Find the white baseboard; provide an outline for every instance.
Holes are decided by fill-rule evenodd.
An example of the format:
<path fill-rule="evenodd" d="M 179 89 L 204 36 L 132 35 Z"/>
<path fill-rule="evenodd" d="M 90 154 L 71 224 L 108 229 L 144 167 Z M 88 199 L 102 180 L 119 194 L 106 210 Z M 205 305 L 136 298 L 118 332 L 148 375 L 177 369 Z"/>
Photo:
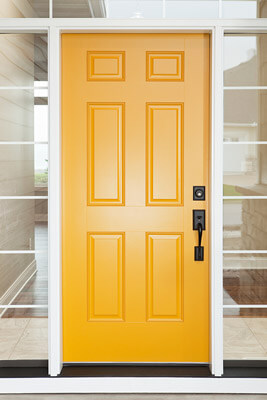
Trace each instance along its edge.
<path fill-rule="evenodd" d="M 57 393 L 66 394 L 82 393 L 91 394 L 175 394 L 193 393 L 210 394 L 253 394 L 255 399 L 259 397 L 254 394 L 267 394 L 267 380 L 263 378 L 192 378 L 188 377 L 184 378 L 150 377 L 132 377 L 128 378 L 124 377 L 100 377 L 94 378 L 90 377 L 66 377 L 52 378 L 0 378 L 0 394 L 27 394 L 48 393 L 53 394 Z M 266 399 L 266 395 L 262 398 Z"/>
<path fill-rule="evenodd" d="M 33 260 L 18 277 L 14 282 L 3 295 L 0 299 L 0 306 L 3 305 L 10 305 L 22 290 L 31 277 L 37 272 L 37 269 L 36 260 Z M 1 314 L 0 312 L 0 316 L 1 318 Z"/>

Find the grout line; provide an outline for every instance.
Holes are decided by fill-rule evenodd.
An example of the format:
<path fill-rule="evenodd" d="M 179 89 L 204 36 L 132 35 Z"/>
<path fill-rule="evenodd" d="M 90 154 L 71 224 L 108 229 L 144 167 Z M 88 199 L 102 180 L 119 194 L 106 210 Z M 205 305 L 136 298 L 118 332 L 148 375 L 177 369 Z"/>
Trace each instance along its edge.
<path fill-rule="evenodd" d="M 267 349 L 264 348 L 264 347 L 259 340 L 257 336 L 257 333 L 256 335 L 250 326 L 249 326 L 246 320 L 250 318 L 243 318 L 246 325 L 252 333 L 258 343 L 265 353 L 266 357 L 267 355 Z"/>

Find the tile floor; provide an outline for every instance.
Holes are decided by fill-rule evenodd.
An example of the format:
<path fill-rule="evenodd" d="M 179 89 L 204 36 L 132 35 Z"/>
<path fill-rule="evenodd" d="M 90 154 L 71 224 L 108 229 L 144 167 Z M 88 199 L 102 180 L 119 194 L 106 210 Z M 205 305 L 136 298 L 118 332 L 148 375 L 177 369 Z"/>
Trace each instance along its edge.
<path fill-rule="evenodd" d="M 126 395 L 122 394 L 114 394 L 116 395 L 108 394 L 103 395 L 87 394 L 78 395 L 76 394 L 64 394 L 54 395 L 56 394 L 42 395 L 32 394 L 30 395 L 26 394 L 24 395 L 0 395 L 0 400 L 267 400 L 267 395 L 203 395 L 189 394 L 183 395 L 175 394 L 169 395 L 171 394 L 147 394 L 143 395 L 129 394 Z"/>
<path fill-rule="evenodd" d="M 0 360 L 29 359 L 48 359 L 48 323 L 47 318 L 0 318 Z"/>
<path fill-rule="evenodd" d="M 267 318 L 232 318 L 226 317 L 224 320 L 224 359 L 267 359 Z"/>
<path fill-rule="evenodd" d="M 47 340 L 48 332 L 47 330 L 48 322 L 46 318 L 0 318 L 0 359 L 4 360 L 13 359 L 47 359 Z M 224 318 L 224 355 L 225 359 L 267 359 L 267 319 L 263 318 Z"/>

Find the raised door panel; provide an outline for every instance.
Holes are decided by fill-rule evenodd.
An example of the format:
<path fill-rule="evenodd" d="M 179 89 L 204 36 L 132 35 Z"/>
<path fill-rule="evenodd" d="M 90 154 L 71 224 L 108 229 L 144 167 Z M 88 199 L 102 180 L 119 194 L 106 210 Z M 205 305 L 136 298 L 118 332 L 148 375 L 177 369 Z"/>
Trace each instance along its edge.
<path fill-rule="evenodd" d="M 179 206 L 183 204 L 183 103 L 148 103 L 147 106 L 147 205 L 164 206 Z"/>
<path fill-rule="evenodd" d="M 183 297 L 183 241 L 182 234 L 155 233 L 147 233 L 147 317 L 148 321 L 182 321 Z"/>
<path fill-rule="evenodd" d="M 87 81 L 125 81 L 125 52 L 123 51 L 119 52 L 113 51 L 114 52 L 102 51 L 103 52 L 95 51 L 87 51 Z"/>
<path fill-rule="evenodd" d="M 97 104 L 88 104 L 88 205 L 124 205 L 124 103 L 99 103 Z"/>
<path fill-rule="evenodd" d="M 124 318 L 124 233 L 99 233 L 101 234 L 88 233 L 88 321 L 111 321 L 118 320 L 122 321 Z"/>
<path fill-rule="evenodd" d="M 147 52 L 146 55 L 147 58 L 146 63 L 146 74 L 147 81 L 175 81 L 182 82 L 184 79 L 184 52 L 180 51 L 160 51 L 156 52 Z"/>

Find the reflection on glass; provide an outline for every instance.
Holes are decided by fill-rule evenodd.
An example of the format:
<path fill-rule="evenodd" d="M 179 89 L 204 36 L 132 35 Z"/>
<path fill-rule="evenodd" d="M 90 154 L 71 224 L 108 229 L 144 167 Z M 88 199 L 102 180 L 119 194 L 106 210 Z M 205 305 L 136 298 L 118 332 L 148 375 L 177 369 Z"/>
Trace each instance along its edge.
<path fill-rule="evenodd" d="M 0 90 L 0 141 L 34 141 L 34 96 L 32 90 Z"/>
<path fill-rule="evenodd" d="M 104 18 L 107 16 L 106 5 L 107 1 L 103 0 L 78 1 L 74 0 L 53 0 L 53 16 L 57 18 L 63 17 L 68 18 Z"/>
<path fill-rule="evenodd" d="M 241 144 L 237 145 L 227 144 L 224 148 L 224 196 L 258 196 L 267 195 L 267 144 Z"/>
<path fill-rule="evenodd" d="M 12 309 L 0 308 L 0 329 L 1 333 L 0 340 L 0 346 L 1 350 L 0 355 L 0 360 L 44 360 L 48 358 L 48 328 L 47 309 L 41 308 L 32 309 L 28 308 Z"/>
<path fill-rule="evenodd" d="M 47 34 L 28 34 L 0 34 L 0 86 L 25 86 L 34 87 L 34 81 L 48 81 L 47 52 Z M 1 1 L 0 14 L 2 7 L 2 0 Z"/>
<path fill-rule="evenodd" d="M 224 292 L 224 304 L 228 305 L 243 304 L 267 304 L 267 254 L 224 254 L 224 270 L 223 274 Z"/>
<path fill-rule="evenodd" d="M 18 0 L 20 1 L 12 0 L 1 0 L 0 14 L 0 18 L 45 18 L 49 17 L 49 0 Z"/>
<path fill-rule="evenodd" d="M 216 0 L 166 0 L 166 18 L 189 19 L 193 18 L 197 19 L 198 18 L 205 19 L 214 18 L 218 18 L 219 14 L 219 2 Z"/>
<path fill-rule="evenodd" d="M 0 200 L 0 250 L 43 250 L 47 249 L 47 209 L 48 205 L 47 200 L 38 199 L 34 200 L 30 199 L 24 200 L 18 199 L 20 200 Z"/>
<path fill-rule="evenodd" d="M 108 7 L 108 18 L 135 18 L 137 19 L 142 18 L 162 18 L 163 7 L 162 6 L 162 0 L 109 0 Z"/>
<path fill-rule="evenodd" d="M 223 211 L 223 219 L 224 229 L 223 233 L 224 241 L 224 250 L 267 250 L 267 200 L 255 199 L 244 199 L 242 200 L 224 200 Z"/>
<path fill-rule="evenodd" d="M 224 40 L 224 86 L 254 86 L 267 85 L 267 69 L 265 57 L 267 45 L 267 34 L 259 34 L 225 35 Z"/>
<path fill-rule="evenodd" d="M 224 90 L 224 141 L 232 142 L 249 141 L 267 141 L 267 90 Z"/>
<path fill-rule="evenodd" d="M 0 177 L 0 195 L 5 196 L 31 196 L 35 195 L 42 196 L 47 196 L 48 174 L 48 146 L 45 144 L 39 144 L 35 145 L 29 144 L 24 144 L 18 145 L 14 144 L 6 145 L 2 144 L 0 147 L 0 168 L 1 172 Z"/>
<path fill-rule="evenodd" d="M 222 14 L 223 18 L 235 19 L 238 18 L 266 18 L 267 12 L 267 4 L 266 0 L 223 0 L 222 10 Z"/>
<path fill-rule="evenodd" d="M 267 327 L 267 309 L 234 308 L 236 309 L 224 309 L 224 359 L 240 360 L 249 359 L 267 359 L 267 337 L 266 333 Z"/>
<path fill-rule="evenodd" d="M 48 142 L 48 106 L 47 89 L 38 89 L 40 88 L 32 90 L 0 90 L 0 141 L 21 142 L 35 141 L 36 142 Z"/>

